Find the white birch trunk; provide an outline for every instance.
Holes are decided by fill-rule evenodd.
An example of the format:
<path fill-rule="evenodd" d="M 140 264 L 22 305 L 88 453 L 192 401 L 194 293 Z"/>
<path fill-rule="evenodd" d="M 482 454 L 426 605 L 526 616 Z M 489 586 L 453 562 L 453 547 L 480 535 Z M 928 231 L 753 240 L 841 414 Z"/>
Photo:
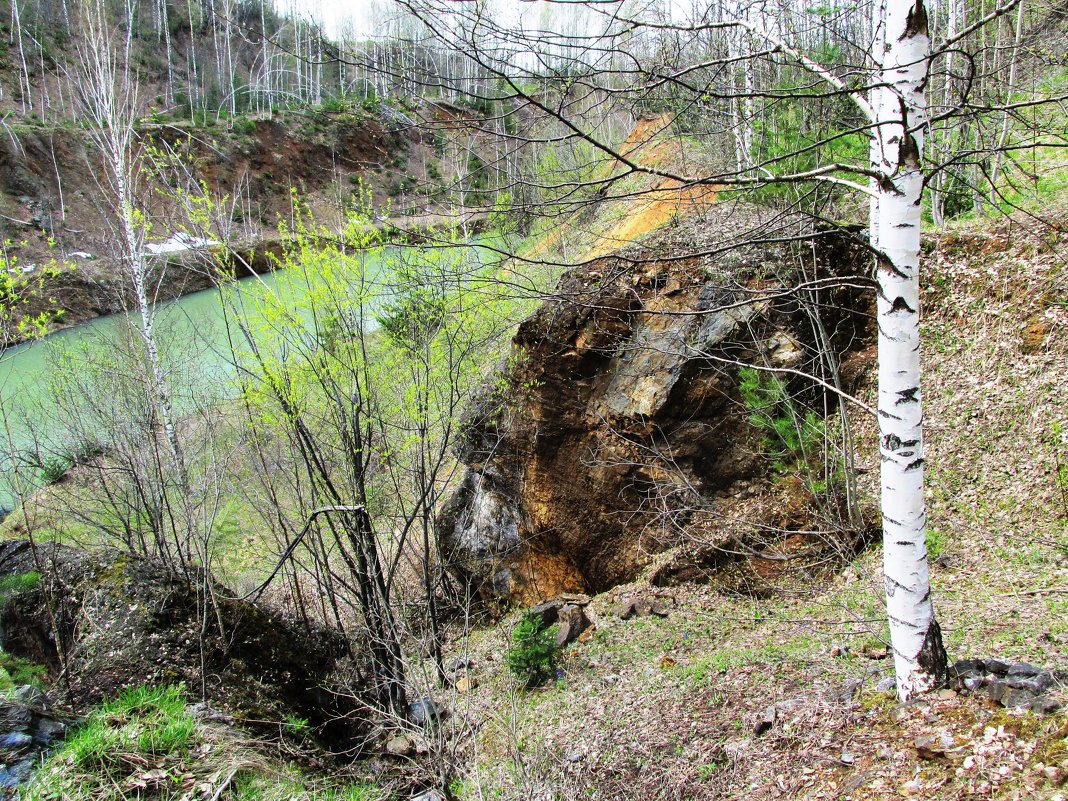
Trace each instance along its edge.
<path fill-rule="evenodd" d="M 868 98 L 875 125 L 871 131 L 870 148 L 870 164 L 874 172 L 881 172 L 884 167 L 883 151 L 878 122 L 882 119 L 880 109 L 888 90 L 877 81 L 870 89 Z M 876 0 L 873 4 L 871 24 L 871 51 L 875 63 L 871 65 L 873 74 L 879 74 L 882 63 L 882 57 L 885 50 L 885 0 Z M 878 249 L 879 212 L 880 208 L 879 195 L 880 181 L 873 177 L 870 181 L 871 196 L 869 210 L 869 240 L 873 249 Z"/>
<path fill-rule="evenodd" d="M 178 479 L 181 508 L 186 522 L 186 532 L 175 532 L 174 553 L 183 569 L 189 561 L 197 529 L 187 464 L 176 429 L 171 395 L 154 330 L 155 307 L 147 286 L 148 267 L 144 247 L 144 226 L 134 202 L 134 183 L 138 169 L 134 154 L 136 136 L 134 126 L 137 116 L 136 87 L 130 73 L 131 33 L 127 31 L 124 49 L 119 53 L 114 50 L 108 31 L 103 3 L 98 1 L 87 13 L 85 36 L 79 52 L 81 64 L 80 89 L 82 103 L 91 125 L 88 134 L 102 156 L 105 176 L 112 190 L 121 243 L 116 243 L 133 287 L 139 320 L 131 322 L 145 349 L 150 394 Z"/>
<path fill-rule="evenodd" d="M 881 433 L 881 475 L 885 588 L 899 699 L 904 700 L 939 685 L 945 677 L 946 657 L 932 603 L 926 543 L 919 323 L 919 268 L 923 179 L 921 164 L 926 113 L 925 85 L 930 46 L 924 0 L 886 0 L 882 44 L 879 99 L 876 108 L 880 164 L 874 165 L 883 177 L 879 184 L 876 240 L 881 253 L 878 266 L 878 405 Z"/>

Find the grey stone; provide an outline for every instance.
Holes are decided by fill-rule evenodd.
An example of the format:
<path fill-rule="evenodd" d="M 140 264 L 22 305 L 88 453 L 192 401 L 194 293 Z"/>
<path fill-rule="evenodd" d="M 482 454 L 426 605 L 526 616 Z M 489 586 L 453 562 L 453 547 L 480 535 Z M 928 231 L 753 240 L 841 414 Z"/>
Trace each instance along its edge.
<path fill-rule="evenodd" d="M 542 630 L 558 622 L 560 609 L 563 605 L 560 601 L 554 599 L 537 604 L 529 609 L 528 613 L 540 617 Z"/>
<path fill-rule="evenodd" d="M 39 744 L 47 746 L 55 740 L 63 737 L 66 732 L 66 726 L 63 722 L 49 718 L 43 718 L 38 721 L 34 737 Z"/>
<path fill-rule="evenodd" d="M 8 694 L 9 698 L 22 704 L 43 709 L 48 708 L 48 702 L 46 697 L 41 690 L 31 685 L 21 685 L 11 690 Z"/>
<path fill-rule="evenodd" d="M 959 675 L 970 674 L 983 674 L 987 672 L 987 668 L 983 659 L 960 659 L 953 663 L 949 671 Z"/>
<path fill-rule="evenodd" d="M 411 801 L 444 801 L 444 797 L 435 790 L 427 790 L 411 798 Z"/>
<path fill-rule="evenodd" d="M 9 766 L 0 765 L 0 786 L 12 788 L 27 783 L 36 764 L 35 758 L 27 757 L 16 762 Z"/>
<path fill-rule="evenodd" d="M 385 747 L 386 753 L 396 756 L 405 756 L 414 753 L 415 749 L 411 739 L 402 735 L 398 735 L 387 740 Z"/>
<path fill-rule="evenodd" d="M 716 312 L 712 312 L 702 317 L 702 321 L 695 338 L 697 346 L 701 351 L 707 351 L 723 342 L 734 333 L 736 329 L 756 316 L 761 310 L 761 304 L 753 304 L 727 308 Z"/>
<path fill-rule="evenodd" d="M 440 717 L 440 710 L 436 702 L 431 697 L 424 697 L 414 701 L 409 704 L 409 715 L 411 720 L 418 725 L 424 726 L 437 721 Z"/>
<path fill-rule="evenodd" d="M 651 603 L 649 607 L 649 614 L 659 617 L 664 618 L 668 617 L 669 613 L 669 607 L 663 602 L 658 600 Z"/>
<path fill-rule="evenodd" d="M 39 711 L 30 706 L 12 700 L 0 699 L 0 731 L 25 728 L 30 725 L 34 717 Z"/>
<path fill-rule="evenodd" d="M 450 661 L 446 666 L 448 671 L 454 675 L 466 671 L 473 669 L 475 663 L 470 658 L 464 657 L 459 657 Z"/>
<path fill-rule="evenodd" d="M 888 693 L 894 693 L 896 689 L 896 681 L 895 677 L 891 676 L 880 680 L 876 686 L 876 690 L 879 692 Z"/>
<path fill-rule="evenodd" d="M 557 646 L 562 647 L 576 640 L 591 624 L 583 608 L 579 606 L 570 605 L 564 607 L 559 611 L 557 637 Z"/>
<path fill-rule="evenodd" d="M 44 751 L 66 732 L 65 723 L 49 712 L 47 698 L 34 688 L 25 689 L 20 688 L 12 694 L 33 701 L 32 707 L 10 697 L 0 699 L 0 756 L 6 764 L 0 764 L 0 787 L 14 788 L 26 782 L 39 762 Z M 0 798 L 8 798 L 8 794 L 0 793 Z"/>
<path fill-rule="evenodd" d="M 996 658 L 988 658 L 983 661 L 988 672 L 994 673 L 1000 675 L 1007 675 L 1014 664 L 1014 663 Z"/>
<path fill-rule="evenodd" d="M 801 343 L 787 332 L 781 330 L 776 332 L 764 342 L 772 366 L 782 368 L 794 367 L 803 359 L 804 353 Z"/>
<path fill-rule="evenodd" d="M 654 616 L 664 618 L 668 617 L 670 613 L 670 605 L 662 599 L 655 597 L 636 596 L 624 599 L 614 607 L 613 614 L 621 619 L 626 620 L 635 617 Z"/>
<path fill-rule="evenodd" d="M 1014 663 L 1008 671 L 1008 676 L 1025 677 L 1032 677 L 1037 676 L 1043 672 L 1041 668 L 1028 663 Z"/>
<path fill-rule="evenodd" d="M 1002 682 L 998 681 L 993 681 L 987 688 L 988 696 L 993 700 L 1000 703 L 1006 695 L 1010 688 Z"/>
<path fill-rule="evenodd" d="M 495 476 L 491 473 L 471 469 L 454 495 L 447 503 L 442 515 L 442 532 L 443 544 L 454 566 L 470 574 L 487 577 L 489 586 L 495 594 L 505 597 L 511 592 L 513 577 L 506 560 L 521 548 L 519 525 L 520 515 L 517 502 L 493 487 Z"/>
<path fill-rule="evenodd" d="M 18 750 L 33 745 L 34 741 L 33 737 L 23 732 L 15 731 L 0 736 L 0 749 L 5 749 Z"/>
<path fill-rule="evenodd" d="M 1054 683 L 1053 676 L 1048 673 L 1040 673 L 1032 675 L 1022 675 L 1010 673 L 1003 682 L 1010 687 L 1028 691 L 1035 695 L 1039 695 L 1052 687 Z"/>
<path fill-rule="evenodd" d="M 1004 707 L 1011 708 L 1030 707 L 1034 698 L 1034 694 L 1026 690 L 1009 688 L 1000 701 Z"/>
<path fill-rule="evenodd" d="M 1033 698 L 1030 706 L 1031 710 L 1038 714 L 1051 714 L 1059 710 L 1062 706 L 1060 702 L 1055 699 L 1044 695 Z"/>

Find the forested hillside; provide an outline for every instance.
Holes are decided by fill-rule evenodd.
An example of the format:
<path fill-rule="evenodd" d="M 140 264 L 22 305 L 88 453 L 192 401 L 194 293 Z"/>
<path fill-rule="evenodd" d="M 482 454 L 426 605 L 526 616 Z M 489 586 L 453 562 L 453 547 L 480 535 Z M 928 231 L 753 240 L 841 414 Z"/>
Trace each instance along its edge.
<path fill-rule="evenodd" d="M 1068 565 L 1068 80 L 1066 8 L 1043 0 L 939 4 L 902 0 L 821 5 L 610 0 L 378 0 L 349 10 L 226 0 L 9 0 L 0 54 L 0 750 L 0 795 L 30 799 L 472 801 L 476 799 L 1061 799 L 1068 778 L 1066 608 Z"/>

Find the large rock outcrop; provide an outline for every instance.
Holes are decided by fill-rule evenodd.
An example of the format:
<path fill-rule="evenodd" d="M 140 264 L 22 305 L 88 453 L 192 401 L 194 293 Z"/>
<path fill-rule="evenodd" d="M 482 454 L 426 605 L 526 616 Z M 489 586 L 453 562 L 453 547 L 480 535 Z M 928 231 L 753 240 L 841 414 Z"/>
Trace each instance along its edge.
<path fill-rule="evenodd" d="M 563 275 L 554 297 L 519 327 L 507 375 L 494 377 L 472 406 L 457 453 L 467 472 L 438 519 L 442 551 L 453 570 L 488 598 L 526 604 L 564 592 L 598 592 L 634 578 L 658 552 L 683 542 L 696 509 L 713 510 L 718 498 L 767 474 L 760 433 L 750 422 L 738 391 L 738 364 L 747 363 L 819 373 L 815 331 L 820 325 L 839 355 L 870 344 L 870 303 L 863 279 L 836 282 L 833 276 L 864 275 L 868 260 L 847 234 L 815 234 L 798 245 L 742 247 L 717 260 L 656 261 L 607 258 Z M 806 304 L 781 288 L 803 280 L 822 280 L 820 293 L 805 296 Z M 825 399 L 810 383 L 796 378 L 791 385 L 817 409 Z M 799 256 L 805 259 L 805 276 L 791 267 Z M 805 308 L 820 310 L 817 325 Z"/>

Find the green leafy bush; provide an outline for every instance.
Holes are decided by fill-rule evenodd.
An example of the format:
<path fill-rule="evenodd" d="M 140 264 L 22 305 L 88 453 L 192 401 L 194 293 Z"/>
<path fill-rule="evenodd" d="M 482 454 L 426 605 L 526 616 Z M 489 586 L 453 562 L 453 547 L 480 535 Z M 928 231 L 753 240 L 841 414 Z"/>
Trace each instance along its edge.
<path fill-rule="evenodd" d="M 256 121 L 246 116 L 236 116 L 231 121 L 231 129 L 234 133 L 249 135 L 255 133 L 257 129 L 257 125 Z"/>
<path fill-rule="evenodd" d="M 81 442 L 73 444 L 68 447 L 42 459 L 36 465 L 40 479 L 45 484 L 54 484 L 60 482 L 74 467 L 87 464 L 104 453 L 104 449 L 99 444 L 92 442 Z"/>
<path fill-rule="evenodd" d="M 55 484 L 61 481 L 73 467 L 73 461 L 64 456 L 52 456 L 44 459 L 39 470 L 39 475 L 42 482 L 48 485 Z"/>
<path fill-rule="evenodd" d="M 347 110 L 349 105 L 344 98 L 338 97 L 331 97 L 324 100 L 318 109 L 323 113 L 341 113 Z"/>
<path fill-rule="evenodd" d="M 545 627 L 541 615 L 527 611 L 514 630 L 512 638 L 513 646 L 505 655 L 506 663 L 513 674 L 522 681 L 528 689 L 539 686 L 555 675 L 559 662 L 559 649 L 556 643 L 556 626 Z"/>

